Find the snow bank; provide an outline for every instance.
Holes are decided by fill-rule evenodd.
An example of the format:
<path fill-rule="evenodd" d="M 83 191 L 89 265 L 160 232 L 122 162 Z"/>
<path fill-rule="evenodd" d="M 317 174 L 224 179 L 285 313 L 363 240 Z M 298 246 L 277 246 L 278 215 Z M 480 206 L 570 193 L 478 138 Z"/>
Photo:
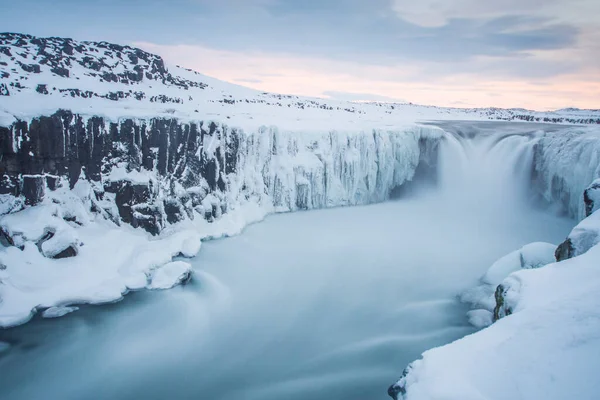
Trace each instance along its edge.
<path fill-rule="evenodd" d="M 556 249 L 556 245 L 540 242 L 535 242 L 527 245 L 516 251 L 512 252 L 496 261 L 481 278 L 481 285 L 466 291 L 461 295 L 461 301 L 470 304 L 473 310 L 469 311 L 467 315 L 471 324 L 478 328 L 482 328 L 491 325 L 494 319 L 498 319 L 493 315 L 496 308 L 496 288 L 512 273 L 524 269 L 533 269 L 540 268 L 555 261 L 554 254 Z"/>
<path fill-rule="evenodd" d="M 597 305 L 597 298 L 600 291 L 600 246 L 596 246 L 584 255 L 539 269 L 523 270 L 513 273 L 509 279 L 518 284 L 511 316 L 501 319 L 488 328 L 448 345 L 425 352 L 421 360 L 416 361 L 407 368 L 399 382 L 390 388 L 390 394 L 406 400 L 535 399 L 557 400 L 570 399 L 595 400 L 600 389 L 600 383 L 595 375 L 600 365 L 600 309 Z"/>

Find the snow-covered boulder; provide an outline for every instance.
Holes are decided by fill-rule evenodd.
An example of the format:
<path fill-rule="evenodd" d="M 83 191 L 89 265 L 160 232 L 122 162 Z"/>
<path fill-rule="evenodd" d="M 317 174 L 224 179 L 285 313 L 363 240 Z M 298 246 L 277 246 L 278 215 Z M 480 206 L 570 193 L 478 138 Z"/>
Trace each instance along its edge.
<path fill-rule="evenodd" d="M 49 238 L 41 243 L 40 248 L 43 255 L 48 258 L 59 259 L 77 256 L 80 242 L 74 229 L 65 228 L 60 230 L 55 233 L 51 234 Z"/>
<path fill-rule="evenodd" d="M 504 289 L 499 289 L 499 285 L 501 285 L 506 278 L 514 272 L 525 269 L 534 269 L 539 268 L 554 262 L 554 254 L 556 246 L 550 243 L 536 242 L 524 246 L 520 249 L 508 254 L 497 261 L 491 266 L 481 279 L 481 285 L 466 291 L 461 296 L 461 300 L 466 303 L 469 303 L 474 309 L 468 313 L 468 317 L 471 324 L 479 328 L 486 327 L 499 318 L 496 312 L 498 301 L 498 295 L 503 293 Z"/>
<path fill-rule="evenodd" d="M 591 215 L 580 222 L 571 232 L 563 243 L 558 246 L 555 253 L 555 257 L 557 261 L 561 261 L 582 255 L 594 246 L 600 242 L 600 212 L 596 211 Z"/>
<path fill-rule="evenodd" d="M 176 261 L 164 265 L 154 271 L 149 285 L 148 286 L 149 289 L 169 289 L 181 284 L 187 283 L 191 279 L 192 271 L 191 264 L 181 261 Z"/>

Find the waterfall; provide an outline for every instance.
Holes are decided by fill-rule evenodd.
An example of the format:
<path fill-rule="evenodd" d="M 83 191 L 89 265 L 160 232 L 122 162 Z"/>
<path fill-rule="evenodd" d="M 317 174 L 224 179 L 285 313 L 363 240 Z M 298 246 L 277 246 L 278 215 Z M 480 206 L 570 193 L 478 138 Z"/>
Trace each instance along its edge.
<path fill-rule="evenodd" d="M 438 167 L 439 189 L 443 200 L 462 204 L 467 207 L 513 207 L 525 204 L 530 194 L 531 175 L 533 166 L 533 155 L 536 139 L 530 135 L 523 135 L 492 133 L 466 137 L 460 132 L 456 133 L 448 132 L 440 145 L 440 155 Z"/>

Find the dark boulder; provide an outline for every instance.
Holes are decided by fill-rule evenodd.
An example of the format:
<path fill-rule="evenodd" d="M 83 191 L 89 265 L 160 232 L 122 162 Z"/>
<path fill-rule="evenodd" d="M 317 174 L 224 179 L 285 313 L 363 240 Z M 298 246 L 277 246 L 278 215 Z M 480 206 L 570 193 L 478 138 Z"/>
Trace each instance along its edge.
<path fill-rule="evenodd" d="M 575 253 L 575 251 L 572 244 L 571 239 L 567 238 L 565 241 L 558 246 L 555 252 L 555 257 L 557 261 L 558 262 L 569 259 L 573 257 Z"/>
<path fill-rule="evenodd" d="M 168 223 L 173 224 L 182 221 L 185 217 L 185 211 L 182 206 L 180 202 L 176 199 L 168 199 L 164 201 L 164 208 Z"/>
<path fill-rule="evenodd" d="M 47 188 L 52 191 L 56 190 L 58 188 L 59 184 L 59 177 L 51 175 L 47 175 L 45 176 Z"/>
<path fill-rule="evenodd" d="M 596 210 L 600 209 L 600 179 L 596 179 L 584 192 L 585 213 L 586 217 L 588 217 L 593 214 Z"/>
<path fill-rule="evenodd" d="M 141 204 L 150 203 L 153 199 L 155 195 L 152 182 L 144 183 L 133 183 L 129 181 L 118 181 L 116 182 L 112 182 L 104 188 L 106 192 L 116 193 L 115 201 L 121 217 L 124 222 L 132 224 L 133 219 L 133 206 Z"/>
<path fill-rule="evenodd" d="M 76 248 L 72 246 L 69 246 L 64 250 L 53 257 L 55 259 L 60 259 L 73 257 L 77 256 L 78 253 Z"/>
<path fill-rule="evenodd" d="M 164 226 L 163 215 L 159 207 L 155 205 L 141 204 L 133 206 L 133 212 L 131 225 L 135 228 L 141 228 L 153 235 L 158 235 Z"/>
<path fill-rule="evenodd" d="M 36 92 L 46 95 L 50 93 L 48 91 L 47 89 L 47 85 L 45 84 L 38 84 L 36 88 Z"/>
<path fill-rule="evenodd" d="M 67 78 L 70 76 L 70 71 L 67 69 L 63 67 L 55 67 L 51 69 L 51 72 L 57 75 L 62 77 Z"/>

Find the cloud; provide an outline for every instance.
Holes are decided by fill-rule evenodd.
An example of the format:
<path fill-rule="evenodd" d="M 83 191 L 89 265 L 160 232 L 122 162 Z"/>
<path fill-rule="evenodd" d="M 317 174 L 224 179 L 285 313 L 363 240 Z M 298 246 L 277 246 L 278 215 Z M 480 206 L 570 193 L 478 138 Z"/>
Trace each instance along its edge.
<path fill-rule="evenodd" d="M 234 79 L 235 82 L 244 83 L 256 84 L 264 82 L 262 80 L 253 78 L 237 78 L 239 79 Z"/>
<path fill-rule="evenodd" d="M 598 0 L 502 0 L 492 1 L 470 0 L 453 0 L 449 1 L 427 0 L 414 1 L 410 0 L 392 0 L 392 7 L 399 17 L 416 25 L 428 27 L 439 27 L 447 24 L 454 19 L 470 19 L 481 20 L 498 18 L 506 16 L 523 15 L 531 15 L 574 23 L 585 21 L 595 21 L 596 15 L 587 13 L 594 11 L 599 12 L 600 8 Z"/>
<path fill-rule="evenodd" d="M 407 101 L 393 97 L 385 96 L 379 94 L 367 93 L 344 92 L 342 91 L 325 91 L 321 94 L 327 97 L 340 100 L 359 102 L 372 101 L 383 102 L 387 102 L 406 103 Z"/>
<path fill-rule="evenodd" d="M 600 73 L 590 76 L 571 72 L 562 74 L 557 78 L 551 74 L 531 73 L 536 79 L 520 78 L 505 70 L 507 63 L 492 57 L 479 58 L 454 65 L 452 70 L 444 70 L 449 64 L 415 62 L 401 65 L 390 65 L 364 64 L 321 57 L 310 57 L 263 52 L 244 52 L 212 49 L 207 47 L 186 45 L 168 46 L 145 43 L 136 43 L 144 49 L 162 55 L 169 63 L 185 66 L 222 80 L 234 83 L 243 76 L 246 81 L 261 81 L 245 85 L 257 90 L 318 97 L 327 96 L 356 101 L 391 101 L 406 100 L 414 103 L 444 106 L 457 106 L 460 100 L 461 106 L 476 107 L 492 106 L 501 107 L 519 107 L 533 109 L 553 109 L 569 106 L 584 108 L 599 108 L 600 90 Z M 534 58 L 526 58 L 513 60 L 522 63 L 518 69 L 536 68 Z"/>

